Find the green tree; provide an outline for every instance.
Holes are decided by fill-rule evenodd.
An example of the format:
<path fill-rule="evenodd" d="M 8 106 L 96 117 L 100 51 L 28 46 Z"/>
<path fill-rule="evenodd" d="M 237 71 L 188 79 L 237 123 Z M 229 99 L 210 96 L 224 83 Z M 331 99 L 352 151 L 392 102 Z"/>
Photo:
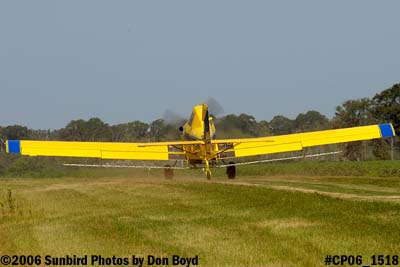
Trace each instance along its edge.
<path fill-rule="evenodd" d="M 12 126 L 8 126 L 4 128 L 3 127 L 2 135 L 3 135 L 5 139 L 12 139 L 16 140 L 23 139 L 30 139 L 29 130 L 27 127 L 19 125 L 14 125 Z"/>
<path fill-rule="evenodd" d="M 294 125 L 295 127 L 294 121 L 286 117 L 281 115 L 278 115 L 273 117 L 269 124 L 270 124 L 271 131 L 276 135 L 289 134 L 294 132 Z"/>
<path fill-rule="evenodd" d="M 295 124 L 296 130 L 299 132 L 306 132 L 310 131 L 327 129 L 329 126 L 329 121 L 327 117 L 323 115 L 319 112 L 314 110 L 312 110 L 305 113 L 300 113 L 296 118 L 294 122 Z"/>
<path fill-rule="evenodd" d="M 250 137 L 254 137 L 258 135 L 259 131 L 259 126 L 257 122 L 253 116 L 243 113 L 238 116 L 233 114 L 227 115 L 223 117 L 216 120 L 215 125 L 217 129 L 217 135 L 221 138 L 231 138 Z"/>
<path fill-rule="evenodd" d="M 49 130 L 37 130 L 29 129 L 29 133 L 30 139 L 37 140 L 50 140 L 51 138 L 52 132 Z"/>
<path fill-rule="evenodd" d="M 372 115 L 372 101 L 368 98 L 361 98 L 363 99 L 345 101 L 342 105 L 336 107 L 335 117 L 333 119 L 333 128 L 352 127 L 366 125 L 375 122 L 374 118 Z"/>
<path fill-rule="evenodd" d="M 86 130 L 85 135 L 86 133 L 86 137 L 85 139 L 89 141 L 111 141 L 112 137 L 111 129 L 109 125 L 98 118 L 90 118 L 86 123 Z"/>
<path fill-rule="evenodd" d="M 5 150 L 5 141 L 6 139 L 3 133 L 4 129 L 4 128 L 0 126 L 0 152 L 6 151 Z M 1 161 L 2 163 L 1 155 L 0 158 L 0 174 L 2 169 L 3 169 L 2 166 Z"/>
<path fill-rule="evenodd" d="M 256 121 L 254 117 L 250 115 L 242 113 L 238 117 L 239 129 L 243 132 L 241 133 L 247 134 L 252 136 L 256 136 L 258 132 L 258 126 Z"/>
<path fill-rule="evenodd" d="M 149 141 L 165 141 L 165 137 L 168 131 L 168 127 L 166 123 L 165 123 L 163 119 L 159 119 L 154 121 L 149 125 L 148 131 L 147 129 L 147 134 L 149 138 Z"/>
<path fill-rule="evenodd" d="M 400 133 L 400 84 L 394 84 L 392 87 L 382 91 L 374 96 L 372 100 L 373 108 L 373 115 L 376 120 L 380 123 L 389 122 L 393 124 L 396 134 L 399 135 Z M 400 143 L 397 137 L 396 137 L 391 140 L 378 140 L 374 141 L 374 148 L 373 152 L 376 157 L 384 159 L 388 159 L 392 157 L 392 144 L 395 148 L 399 149 Z"/>
<path fill-rule="evenodd" d="M 58 132 L 60 139 L 70 141 L 85 141 L 84 131 L 85 125 L 84 127 L 85 121 L 81 119 L 78 120 L 73 120 L 67 124 L 64 128 L 60 129 Z"/>
<path fill-rule="evenodd" d="M 149 125 L 145 123 L 139 121 L 135 121 L 133 122 L 132 122 L 121 124 L 111 126 L 112 138 L 113 141 L 122 142 L 133 141 L 146 140 L 149 127 Z"/>
<path fill-rule="evenodd" d="M 390 122 L 392 123 L 397 134 L 400 134 L 399 130 L 400 128 L 400 84 L 396 84 L 391 87 L 375 95 L 372 100 L 374 117 L 380 122 Z"/>
<path fill-rule="evenodd" d="M 262 136 L 268 136 L 272 134 L 271 128 L 269 122 L 265 120 L 262 120 L 258 122 L 258 127 L 257 125 L 258 131 L 257 136 L 261 137 Z"/>
<path fill-rule="evenodd" d="M 333 127 L 335 128 L 352 127 L 371 124 L 375 121 L 372 115 L 372 109 L 371 111 L 372 104 L 371 100 L 367 98 L 363 98 L 358 100 L 351 100 L 345 101 L 342 105 L 337 107 L 336 110 L 335 116 L 333 120 Z M 363 142 L 359 141 L 344 144 L 344 158 L 351 160 L 361 160 L 363 157 Z"/>
<path fill-rule="evenodd" d="M 59 135 L 61 139 L 71 141 L 111 141 L 112 135 L 111 129 L 108 124 L 104 123 L 103 121 L 98 118 L 92 118 L 87 121 L 81 119 L 79 120 L 74 120 L 69 123 L 65 128 L 59 130 Z"/>
<path fill-rule="evenodd" d="M 215 124 L 217 128 L 217 131 L 222 132 L 226 132 L 231 131 L 234 129 L 238 129 L 240 128 L 239 124 L 240 124 L 236 115 L 232 114 L 230 114 L 223 117 L 216 120 L 215 119 Z"/>

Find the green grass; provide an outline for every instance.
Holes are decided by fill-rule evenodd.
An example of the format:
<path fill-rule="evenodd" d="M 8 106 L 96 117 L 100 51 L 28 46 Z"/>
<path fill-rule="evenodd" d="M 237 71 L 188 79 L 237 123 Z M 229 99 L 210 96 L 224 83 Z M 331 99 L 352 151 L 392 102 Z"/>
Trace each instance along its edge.
<path fill-rule="evenodd" d="M 377 254 L 397 255 L 400 250 L 400 199 L 399 178 L 393 178 L 314 176 L 243 176 L 233 182 L 221 177 L 223 173 L 216 173 L 216 178 L 209 182 L 198 171 L 178 172 L 173 180 L 162 179 L 162 171 L 118 170 L 111 177 L 109 169 L 102 173 L 80 170 L 93 174 L 85 178 L 0 178 L 0 255 L 13 254 L 50 255 L 54 256 L 99 254 L 105 257 L 122 257 L 155 255 L 161 257 L 170 257 L 175 254 L 184 257 L 199 256 L 199 266 L 324 266 L 324 257 L 329 254 L 363 255 L 365 264 L 369 265 L 368 257 Z M 9 206 L 10 198 L 8 189 L 12 192 L 13 210 Z"/>
<path fill-rule="evenodd" d="M 400 177 L 400 161 L 396 160 L 392 161 L 348 161 L 344 162 L 332 161 L 318 161 L 304 160 L 306 161 L 272 163 L 264 164 L 241 166 L 238 169 L 239 175 L 259 175 L 263 176 L 268 175 L 296 175 L 339 176 L 390 177 Z"/>
<path fill-rule="evenodd" d="M 291 175 L 314 176 L 329 176 L 376 177 L 400 177 L 400 160 L 388 161 L 362 161 L 356 162 L 347 161 L 343 162 L 337 161 L 298 160 L 290 162 L 279 162 L 237 166 L 237 173 L 239 177 L 246 176 L 268 176 Z M 40 178 L 71 177 L 124 177 L 132 175 L 155 175 L 162 174 L 164 170 L 156 169 L 150 169 L 137 170 L 125 168 L 91 168 L 65 167 L 60 164 L 67 162 L 93 164 L 100 164 L 99 160 L 87 159 L 71 159 L 44 157 L 23 157 L 14 155 L 9 156 L 0 153 L 0 177 L 17 177 Z M 202 169 L 192 170 L 176 171 L 179 175 L 194 176 L 202 175 Z M 226 177 L 225 168 L 213 168 L 213 177 Z M 156 163 L 148 162 L 140 162 L 136 165 L 142 165 L 146 164 L 154 166 Z M 110 161 L 111 165 L 116 162 Z M 120 165 L 125 163 L 116 163 Z"/>

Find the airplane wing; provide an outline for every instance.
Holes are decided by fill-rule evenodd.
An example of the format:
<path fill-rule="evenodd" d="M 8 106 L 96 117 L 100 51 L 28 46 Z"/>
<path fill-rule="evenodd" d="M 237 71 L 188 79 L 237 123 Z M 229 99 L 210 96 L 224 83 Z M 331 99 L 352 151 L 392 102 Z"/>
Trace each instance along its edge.
<path fill-rule="evenodd" d="M 392 137 L 396 135 L 392 125 L 389 122 L 384 124 L 347 128 L 294 134 L 256 138 L 234 139 L 229 139 L 213 140 L 213 144 L 219 147 L 216 157 L 221 158 L 230 158 L 252 156 L 260 155 L 283 152 L 299 151 L 307 147 L 341 143 L 364 140 L 368 140 L 387 137 Z"/>
<path fill-rule="evenodd" d="M 73 157 L 86 157 L 91 158 L 114 159 L 139 160 L 182 160 L 186 159 L 185 155 L 184 146 L 189 145 L 203 144 L 203 141 L 191 141 L 140 143 L 127 143 L 105 142 L 84 142 L 62 141 L 45 141 L 23 140 L 6 140 L 6 153 L 14 153 L 31 156 L 50 156 Z"/>
<path fill-rule="evenodd" d="M 88 142 L 54 141 L 14 140 L 6 140 L 6 152 L 32 156 L 86 157 L 91 158 L 114 159 L 141 160 L 183 160 L 187 159 L 188 154 L 192 153 L 190 149 L 186 149 L 195 145 L 200 146 L 206 144 L 202 141 L 155 142 L 143 143 Z M 251 156 L 283 152 L 299 151 L 307 147 L 363 140 L 369 140 L 379 138 L 396 136 L 393 127 L 390 123 L 383 124 L 357 127 L 322 131 L 256 138 L 212 140 L 216 153 L 209 158 L 230 158 Z"/>

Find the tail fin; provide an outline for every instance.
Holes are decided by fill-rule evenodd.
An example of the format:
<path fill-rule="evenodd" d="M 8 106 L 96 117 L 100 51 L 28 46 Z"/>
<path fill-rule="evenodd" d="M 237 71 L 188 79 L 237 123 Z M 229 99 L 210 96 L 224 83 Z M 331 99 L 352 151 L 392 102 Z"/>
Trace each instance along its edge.
<path fill-rule="evenodd" d="M 205 142 L 210 142 L 211 138 L 210 129 L 210 123 L 208 107 L 205 105 L 203 106 L 204 118 L 204 132 L 203 137 Z"/>

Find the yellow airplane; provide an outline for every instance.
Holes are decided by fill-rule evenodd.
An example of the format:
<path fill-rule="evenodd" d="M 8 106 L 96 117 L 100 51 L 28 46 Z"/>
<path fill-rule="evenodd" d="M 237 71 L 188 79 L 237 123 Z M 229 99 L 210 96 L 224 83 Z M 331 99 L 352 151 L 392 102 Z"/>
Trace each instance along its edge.
<path fill-rule="evenodd" d="M 368 140 L 395 136 L 395 131 L 390 123 L 356 127 L 285 135 L 254 138 L 232 139 L 214 139 L 216 131 L 213 119 L 206 104 L 202 104 L 194 107 L 189 120 L 179 129 L 182 133 L 182 140 L 173 142 L 124 143 L 102 142 L 43 141 L 25 140 L 6 140 L 6 153 L 15 153 L 23 155 L 36 156 L 87 157 L 88 158 L 161 161 L 182 160 L 193 166 L 203 163 L 207 179 L 211 179 L 211 166 L 220 161 L 236 158 L 302 150 L 308 147 L 364 140 Z M 235 165 L 229 166 L 227 172 L 230 179 L 235 177 Z"/>

